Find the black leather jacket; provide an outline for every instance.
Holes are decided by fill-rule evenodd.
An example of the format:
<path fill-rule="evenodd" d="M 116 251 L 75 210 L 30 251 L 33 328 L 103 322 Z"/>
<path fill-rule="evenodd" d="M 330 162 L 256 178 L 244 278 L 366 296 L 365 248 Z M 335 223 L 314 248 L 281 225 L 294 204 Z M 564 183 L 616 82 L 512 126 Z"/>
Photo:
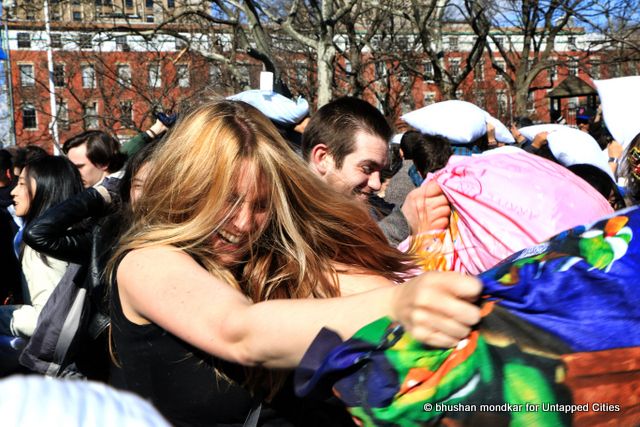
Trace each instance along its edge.
<path fill-rule="evenodd" d="M 109 325 L 108 306 L 106 302 L 106 287 L 104 271 L 119 233 L 117 229 L 118 222 L 112 208 L 95 188 L 89 188 L 81 193 L 49 209 L 25 228 L 23 235 L 24 242 L 37 251 L 56 258 L 82 265 L 85 276 L 84 283 L 89 292 L 94 307 L 89 333 L 95 338 Z"/>

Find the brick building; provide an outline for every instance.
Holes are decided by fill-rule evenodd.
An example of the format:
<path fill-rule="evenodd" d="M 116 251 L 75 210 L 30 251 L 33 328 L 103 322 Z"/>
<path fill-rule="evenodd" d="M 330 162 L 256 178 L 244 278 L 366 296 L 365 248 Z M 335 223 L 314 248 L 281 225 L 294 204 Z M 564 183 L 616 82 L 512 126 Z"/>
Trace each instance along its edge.
<path fill-rule="evenodd" d="M 107 129 L 124 140 L 151 125 L 155 109 L 176 110 L 207 97 L 226 96 L 256 81 L 262 65 L 235 51 L 229 34 L 224 31 L 199 34 L 190 28 L 167 25 L 173 32 L 154 33 L 154 28 L 174 13 L 188 7 L 173 0 L 122 0 L 116 3 L 111 0 L 50 2 L 50 31 L 46 31 L 41 0 L 20 3 L 12 10 L 8 22 L 8 51 L 10 55 L 16 140 L 18 145 L 34 143 L 53 150 L 51 124 L 57 125 L 60 142 L 86 129 Z M 538 75 L 534 84 L 541 89 L 530 92 L 527 107 L 528 114 L 535 119 L 547 122 L 550 117 L 548 92 L 571 74 L 591 83 L 591 78 L 604 78 L 621 75 L 622 70 L 610 70 L 600 65 L 598 54 L 592 55 L 587 63 L 577 61 L 580 44 L 588 41 L 590 35 L 578 29 L 561 34 L 556 40 L 555 51 L 568 58 L 575 54 L 576 61 L 569 60 Z M 505 83 L 492 66 L 486 53 L 482 60 L 460 85 L 455 97 L 475 103 L 508 123 L 513 117 L 513 101 Z M 424 60 L 419 74 L 411 79 L 411 89 L 401 94 L 394 115 L 443 99 L 432 80 L 432 64 Z M 443 40 L 444 60 L 450 73 L 456 73 L 473 43 L 473 35 L 453 26 Z M 224 47 L 218 50 L 243 60 L 245 81 L 231 84 L 228 71 L 203 55 L 213 44 Z M 304 58 L 292 56 L 285 71 L 290 87 L 298 89 L 310 86 L 314 71 L 299 65 Z M 371 65 L 372 79 L 380 78 L 393 67 L 385 61 Z M 578 98 L 565 103 L 563 114 L 570 117 L 572 108 L 586 101 Z M 374 84 L 364 96 L 383 109 L 372 93 L 380 88 Z M 336 75 L 349 67 L 343 58 L 337 58 Z M 56 115 L 51 114 L 50 86 L 55 93 Z M 400 85 L 407 76 L 399 72 L 391 86 Z M 510 40 L 517 51 L 518 35 Z M 48 60 L 49 45 L 52 59 Z"/>

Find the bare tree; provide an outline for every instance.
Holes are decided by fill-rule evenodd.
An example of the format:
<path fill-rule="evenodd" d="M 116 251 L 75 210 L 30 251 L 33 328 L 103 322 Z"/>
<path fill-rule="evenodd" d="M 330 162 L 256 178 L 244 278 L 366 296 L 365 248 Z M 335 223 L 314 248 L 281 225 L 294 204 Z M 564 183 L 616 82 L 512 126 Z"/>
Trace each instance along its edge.
<path fill-rule="evenodd" d="M 572 43 L 571 32 L 576 30 L 578 20 L 590 15 L 597 2 L 590 0 L 507 0 L 498 2 L 483 4 L 484 10 L 481 16 L 486 26 L 490 26 L 491 30 L 486 45 L 493 68 L 505 81 L 513 101 L 512 109 L 516 115 L 526 115 L 529 93 L 537 90 L 551 88 L 554 84 L 542 72 L 578 56 L 566 54 L 566 45 L 556 51 L 556 41 L 561 34 L 568 33 L 565 39 Z"/>

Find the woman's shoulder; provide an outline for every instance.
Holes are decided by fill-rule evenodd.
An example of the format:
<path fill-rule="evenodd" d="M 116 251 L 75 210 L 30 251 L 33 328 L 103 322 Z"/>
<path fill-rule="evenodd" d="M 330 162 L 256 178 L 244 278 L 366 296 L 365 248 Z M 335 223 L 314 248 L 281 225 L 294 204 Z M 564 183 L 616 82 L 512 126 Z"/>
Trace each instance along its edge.
<path fill-rule="evenodd" d="M 119 261 L 116 271 L 116 278 L 119 283 L 127 282 L 144 283 L 151 279 L 155 280 L 172 275 L 179 274 L 180 271 L 184 272 L 191 271 L 202 268 L 191 256 L 181 249 L 167 245 L 155 245 L 142 248 L 134 249 L 127 252 Z"/>

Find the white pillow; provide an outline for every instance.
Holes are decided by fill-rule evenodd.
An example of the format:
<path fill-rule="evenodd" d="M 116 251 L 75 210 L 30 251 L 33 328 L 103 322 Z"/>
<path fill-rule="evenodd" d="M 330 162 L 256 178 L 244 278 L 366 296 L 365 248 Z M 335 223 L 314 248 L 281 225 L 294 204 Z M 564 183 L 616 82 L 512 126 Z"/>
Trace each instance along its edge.
<path fill-rule="evenodd" d="M 484 156 L 489 155 L 504 154 L 506 153 L 515 154 L 524 152 L 524 150 L 516 146 L 512 145 L 506 145 L 499 147 L 488 150 L 478 154 L 473 154 L 474 157 L 480 155 Z"/>
<path fill-rule="evenodd" d="M 545 132 L 550 132 L 561 129 L 572 129 L 566 125 L 556 124 L 538 124 L 540 125 L 535 125 L 524 127 L 519 129 L 519 131 L 527 140 L 532 141 L 538 133 Z"/>
<path fill-rule="evenodd" d="M 309 112 L 309 104 L 304 98 L 300 97 L 295 101 L 288 98 L 275 92 L 252 89 L 228 97 L 227 99 L 246 102 L 259 110 L 266 116 L 273 121 L 286 126 L 293 126 L 298 124 Z"/>
<path fill-rule="evenodd" d="M 609 131 L 617 142 L 626 148 L 631 141 L 640 131 L 640 119 L 636 102 L 640 97 L 640 76 L 630 76 L 605 80 L 593 80 L 599 95 L 602 106 L 603 117 Z"/>
<path fill-rule="evenodd" d="M 468 102 L 456 100 L 450 100 L 429 105 L 401 116 L 406 123 L 424 134 L 431 135 L 438 135 L 447 138 L 452 142 L 462 144 L 471 142 L 486 134 L 486 121 L 484 111 L 475 105 Z"/>
<path fill-rule="evenodd" d="M 515 139 L 509 130 L 502 122 L 485 111 L 486 121 L 494 126 L 495 130 L 495 137 L 497 142 L 508 144 L 515 144 Z"/>
<path fill-rule="evenodd" d="M 555 158 L 563 165 L 567 167 L 577 164 L 590 164 L 604 171 L 614 180 L 614 176 L 608 162 L 608 156 L 601 149 L 595 139 L 585 132 L 575 129 L 566 127 L 566 129 L 561 129 L 550 132 L 547 137 L 549 147 Z"/>
<path fill-rule="evenodd" d="M 403 133 L 399 133 L 395 134 L 394 135 L 391 139 L 390 143 L 393 144 L 397 144 L 399 145 L 404 134 L 404 131 Z"/>

